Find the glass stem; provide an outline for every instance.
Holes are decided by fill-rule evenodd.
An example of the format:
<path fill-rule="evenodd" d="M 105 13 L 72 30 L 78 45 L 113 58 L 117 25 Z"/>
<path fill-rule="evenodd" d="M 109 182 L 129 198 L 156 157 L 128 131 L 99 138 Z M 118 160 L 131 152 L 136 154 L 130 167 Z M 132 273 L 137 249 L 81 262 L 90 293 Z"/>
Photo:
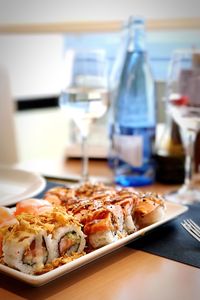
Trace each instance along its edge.
<path fill-rule="evenodd" d="M 83 183 L 87 181 L 88 181 L 89 174 L 88 169 L 88 161 L 89 163 L 87 148 L 87 136 L 82 136 L 82 176 L 81 180 Z"/>
<path fill-rule="evenodd" d="M 194 145 L 196 137 L 196 133 L 193 131 L 188 131 L 187 134 L 186 140 L 187 138 L 187 140 L 185 144 L 186 157 L 185 158 L 185 173 L 184 186 L 189 189 L 192 183 L 194 171 Z"/>

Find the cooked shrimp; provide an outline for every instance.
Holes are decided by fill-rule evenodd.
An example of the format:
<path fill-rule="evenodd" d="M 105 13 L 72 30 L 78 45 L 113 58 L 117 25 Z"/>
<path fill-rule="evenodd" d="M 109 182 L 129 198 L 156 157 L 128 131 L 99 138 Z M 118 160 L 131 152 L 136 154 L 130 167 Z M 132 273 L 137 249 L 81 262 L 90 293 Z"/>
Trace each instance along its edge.
<path fill-rule="evenodd" d="M 19 222 L 17 220 L 9 208 L 4 207 L 0 207 L 0 228 L 5 227 L 11 226 Z M 0 231 L 0 258 L 2 255 L 3 238 L 3 235 Z"/>
<path fill-rule="evenodd" d="M 4 207 L 0 207 L 0 228 L 5 226 L 9 226 L 14 224 L 18 222 L 17 220 L 9 208 Z"/>
<path fill-rule="evenodd" d="M 48 211 L 52 210 L 53 207 L 51 203 L 45 200 L 39 199 L 27 199 L 17 203 L 16 208 L 15 215 L 18 215 L 22 213 L 27 213 L 37 215 L 41 214 Z"/>

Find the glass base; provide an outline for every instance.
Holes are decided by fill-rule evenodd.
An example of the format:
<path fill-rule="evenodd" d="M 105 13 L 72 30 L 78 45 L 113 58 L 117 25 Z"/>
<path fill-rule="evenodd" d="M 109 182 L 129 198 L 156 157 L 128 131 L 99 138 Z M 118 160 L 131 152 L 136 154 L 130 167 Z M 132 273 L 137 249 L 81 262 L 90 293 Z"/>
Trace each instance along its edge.
<path fill-rule="evenodd" d="M 169 193 L 164 195 L 165 199 L 172 202 L 180 204 L 185 204 L 187 205 L 200 202 L 200 189 L 194 188 L 188 188 L 187 186 L 183 185 L 179 190 L 175 191 Z"/>

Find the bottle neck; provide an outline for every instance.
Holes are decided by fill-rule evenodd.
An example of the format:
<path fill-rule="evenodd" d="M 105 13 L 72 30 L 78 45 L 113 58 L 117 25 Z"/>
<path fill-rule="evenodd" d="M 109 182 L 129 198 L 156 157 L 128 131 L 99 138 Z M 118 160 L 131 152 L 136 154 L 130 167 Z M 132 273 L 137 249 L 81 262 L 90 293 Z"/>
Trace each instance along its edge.
<path fill-rule="evenodd" d="M 131 19 L 129 23 L 129 41 L 128 50 L 130 51 L 141 52 L 145 52 L 146 50 L 146 39 L 144 21 L 141 19 Z"/>

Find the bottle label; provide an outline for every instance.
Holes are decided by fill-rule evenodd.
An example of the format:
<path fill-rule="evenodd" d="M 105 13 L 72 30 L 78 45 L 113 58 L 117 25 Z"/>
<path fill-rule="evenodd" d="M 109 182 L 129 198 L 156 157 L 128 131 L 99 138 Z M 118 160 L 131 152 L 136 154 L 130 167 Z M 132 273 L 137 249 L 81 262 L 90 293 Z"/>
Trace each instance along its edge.
<path fill-rule="evenodd" d="M 135 167 L 141 167 L 143 163 L 143 139 L 141 135 L 116 135 L 116 133 L 113 137 L 114 148 L 115 152 L 118 157 L 118 158 Z"/>

